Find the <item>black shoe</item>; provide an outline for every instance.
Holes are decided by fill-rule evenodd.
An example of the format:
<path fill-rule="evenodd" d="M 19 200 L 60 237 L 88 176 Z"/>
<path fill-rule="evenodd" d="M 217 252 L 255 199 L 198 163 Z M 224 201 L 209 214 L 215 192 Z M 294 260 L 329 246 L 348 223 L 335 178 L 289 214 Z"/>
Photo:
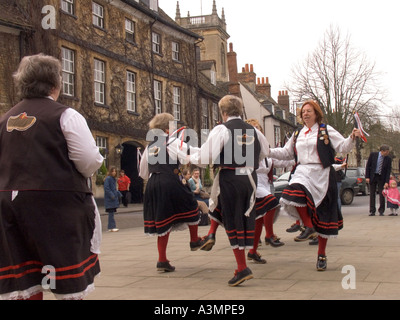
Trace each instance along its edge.
<path fill-rule="evenodd" d="M 305 227 L 304 231 L 298 236 L 293 239 L 297 242 L 305 241 L 316 236 L 316 232 L 315 232 L 314 228 Z"/>
<path fill-rule="evenodd" d="M 268 244 L 272 246 L 273 247 L 279 247 L 285 245 L 285 243 L 281 242 L 279 238 L 275 236 L 274 236 L 270 238 L 265 237 L 265 242 L 268 246 Z"/>
<path fill-rule="evenodd" d="M 190 247 L 191 251 L 197 251 L 197 250 L 202 248 L 204 245 L 206 241 L 205 238 L 199 238 L 198 240 L 194 242 L 190 242 Z"/>
<path fill-rule="evenodd" d="M 290 228 L 286 229 L 286 232 L 293 233 L 299 231 L 301 228 L 301 226 L 295 223 L 293 224 L 292 224 Z"/>
<path fill-rule="evenodd" d="M 318 255 L 318 257 L 316 267 L 318 271 L 325 271 L 327 267 L 327 257 L 324 255 Z"/>
<path fill-rule="evenodd" d="M 261 255 L 257 252 L 252 254 L 249 252 L 247 256 L 248 260 L 252 260 L 257 264 L 266 264 L 267 262 L 266 260 L 261 258 Z"/>
<path fill-rule="evenodd" d="M 216 241 L 216 239 L 215 234 L 213 234 L 211 233 L 202 240 L 204 241 L 200 249 L 206 251 L 210 251 L 213 247 Z"/>
<path fill-rule="evenodd" d="M 369 216 L 375 216 L 375 213 L 370 213 Z"/>
<path fill-rule="evenodd" d="M 379 216 L 384 216 L 384 213 L 380 213 Z"/>
<path fill-rule="evenodd" d="M 170 265 L 169 261 L 165 262 L 157 262 L 157 271 L 171 272 L 175 271 L 175 267 Z"/>
<path fill-rule="evenodd" d="M 246 268 L 240 272 L 235 272 L 235 273 L 234 277 L 230 280 L 228 281 L 228 285 L 232 287 L 236 286 L 240 284 L 246 280 L 252 279 L 253 277 L 252 271 L 248 268 Z"/>
<path fill-rule="evenodd" d="M 319 244 L 318 237 L 314 237 L 314 238 L 310 240 L 309 245 L 318 245 Z"/>

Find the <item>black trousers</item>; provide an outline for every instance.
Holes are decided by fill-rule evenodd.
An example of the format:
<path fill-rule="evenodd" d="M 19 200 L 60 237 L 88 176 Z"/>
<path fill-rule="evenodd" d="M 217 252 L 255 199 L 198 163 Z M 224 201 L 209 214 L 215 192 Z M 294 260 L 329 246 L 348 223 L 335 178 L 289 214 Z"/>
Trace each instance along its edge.
<path fill-rule="evenodd" d="M 381 175 L 380 175 L 375 174 L 374 178 L 370 183 L 370 213 L 375 213 L 376 211 L 376 191 L 378 191 L 379 197 L 379 204 L 378 213 L 383 214 L 385 210 L 385 199 L 382 193 L 385 184 L 384 179 Z"/>

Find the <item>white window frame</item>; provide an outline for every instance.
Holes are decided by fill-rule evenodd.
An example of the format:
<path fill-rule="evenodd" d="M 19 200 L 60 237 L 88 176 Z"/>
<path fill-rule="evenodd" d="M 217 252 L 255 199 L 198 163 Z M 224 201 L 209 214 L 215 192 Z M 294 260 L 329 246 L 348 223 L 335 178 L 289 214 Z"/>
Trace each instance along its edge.
<path fill-rule="evenodd" d="M 94 25 L 100 28 L 104 29 L 104 7 L 101 5 L 95 2 L 92 2 L 92 19 L 93 25 Z"/>
<path fill-rule="evenodd" d="M 94 84 L 95 100 L 94 98 L 95 103 L 104 104 L 105 104 L 105 62 L 101 60 L 95 58 L 94 61 Z"/>
<path fill-rule="evenodd" d="M 173 41 L 172 42 L 172 60 L 176 61 L 180 61 L 180 43 Z"/>
<path fill-rule="evenodd" d="M 127 99 L 126 97 L 127 106 L 127 110 L 129 111 L 136 112 L 136 73 L 129 71 L 127 71 L 126 90 Z"/>
<path fill-rule="evenodd" d="M 207 99 L 203 98 L 202 97 L 201 104 L 201 108 L 202 120 L 201 127 L 202 125 L 202 130 L 208 130 L 209 128 L 209 122 L 208 107 L 208 103 Z"/>
<path fill-rule="evenodd" d="M 212 106 L 214 126 L 217 125 L 217 124 L 219 120 L 219 108 L 217 103 L 213 102 L 213 108 Z"/>
<path fill-rule="evenodd" d="M 154 80 L 154 91 L 155 109 L 155 113 L 156 115 L 162 113 L 162 82 L 157 80 Z"/>
<path fill-rule="evenodd" d="M 158 0 L 150 0 L 149 5 L 150 9 L 154 11 L 158 12 Z"/>
<path fill-rule="evenodd" d="M 178 121 L 182 120 L 181 119 L 181 87 L 178 87 L 174 86 L 173 89 L 173 111 L 174 119 Z"/>
<path fill-rule="evenodd" d="M 152 49 L 154 53 L 161 54 L 161 35 L 155 32 L 152 32 Z"/>
<path fill-rule="evenodd" d="M 274 141 L 275 147 L 280 147 L 281 145 L 281 135 L 280 126 L 274 126 Z"/>
<path fill-rule="evenodd" d="M 104 163 L 107 168 L 108 166 L 108 151 L 107 153 L 108 147 L 108 139 L 105 137 L 100 136 L 96 136 L 96 145 L 99 149 L 99 151 L 102 155 L 104 159 Z M 99 168 L 98 173 L 100 173 L 100 169 Z"/>
<path fill-rule="evenodd" d="M 75 94 L 75 51 L 72 50 L 65 47 L 61 47 L 62 53 L 62 86 L 63 94 L 68 96 L 72 96 L 72 98 Z"/>
<path fill-rule="evenodd" d="M 74 0 L 61 0 L 61 9 L 62 11 L 72 15 L 74 15 L 75 8 L 74 7 Z"/>
<path fill-rule="evenodd" d="M 213 84 L 215 87 L 217 83 L 216 78 L 216 71 L 212 70 L 210 70 L 210 75 L 211 79 L 210 79 L 212 84 Z"/>
<path fill-rule="evenodd" d="M 130 42 L 135 42 L 135 23 L 133 20 L 126 18 L 125 19 L 125 39 Z"/>

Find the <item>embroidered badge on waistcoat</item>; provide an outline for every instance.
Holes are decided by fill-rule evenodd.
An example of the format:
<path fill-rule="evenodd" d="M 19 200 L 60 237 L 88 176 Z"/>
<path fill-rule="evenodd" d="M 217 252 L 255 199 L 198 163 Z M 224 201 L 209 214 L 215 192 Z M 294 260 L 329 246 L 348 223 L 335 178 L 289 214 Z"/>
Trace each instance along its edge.
<path fill-rule="evenodd" d="M 20 131 L 26 131 L 34 125 L 36 121 L 36 117 L 32 116 L 27 116 L 27 112 L 25 112 L 15 116 L 10 116 L 7 122 L 7 132 L 11 132 L 15 130 Z"/>
<path fill-rule="evenodd" d="M 160 147 L 155 146 L 150 148 L 149 147 L 148 154 L 148 155 L 153 157 L 158 155 L 161 149 Z"/>
<path fill-rule="evenodd" d="M 242 144 L 249 145 L 250 145 L 254 143 L 255 141 L 255 137 L 253 136 L 248 136 L 247 134 L 243 134 L 245 135 L 236 136 L 237 141 L 239 145 L 244 145 Z"/>
<path fill-rule="evenodd" d="M 329 135 L 328 137 L 326 130 L 326 126 L 325 124 L 321 124 L 319 130 L 319 138 L 320 140 L 324 140 L 325 145 L 327 145 L 330 143 L 329 139 Z"/>

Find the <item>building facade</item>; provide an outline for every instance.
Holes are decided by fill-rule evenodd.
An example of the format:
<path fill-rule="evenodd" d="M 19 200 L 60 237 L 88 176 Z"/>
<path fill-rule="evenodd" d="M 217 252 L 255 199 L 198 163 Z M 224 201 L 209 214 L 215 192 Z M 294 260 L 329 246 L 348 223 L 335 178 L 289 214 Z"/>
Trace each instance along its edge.
<path fill-rule="evenodd" d="M 136 201 L 141 201 L 143 183 L 138 176 L 138 159 L 146 144 L 146 137 L 149 122 L 156 113 L 167 112 L 173 114 L 179 125 L 186 125 L 200 132 L 196 56 L 196 44 L 201 38 L 196 34 L 179 26 L 158 7 L 158 1 L 120 0 L 113 1 L 61 0 L 36 1 L 14 0 L 6 8 L 14 13 L 0 18 L 1 32 L 0 37 L 6 39 L 13 38 L 10 44 L 17 53 L 13 55 L 1 51 L 3 61 L 10 61 L 8 70 L 3 66 L 1 70 L 7 83 L 12 83 L 11 74 L 16 68 L 22 56 L 41 52 L 58 57 L 62 61 L 63 71 L 63 87 L 59 102 L 77 109 L 86 119 L 98 146 L 106 159 L 104 166 L 94 177 L 93 185 L 96 197 L 102 197 L 102 182 L 106 169 L 111 166 L 123 169 L 132 180 L 132 194 L 137 196 Z M 3 89 L 11 98 L 1 100 L 3 111 L 7 110 L 16 102 L 11 85 Z M 9 16 L 15 16 L 16 11 L 20 21 L 9 21 Z M 22 38 L 31 38 L 30 42 Z"/>

